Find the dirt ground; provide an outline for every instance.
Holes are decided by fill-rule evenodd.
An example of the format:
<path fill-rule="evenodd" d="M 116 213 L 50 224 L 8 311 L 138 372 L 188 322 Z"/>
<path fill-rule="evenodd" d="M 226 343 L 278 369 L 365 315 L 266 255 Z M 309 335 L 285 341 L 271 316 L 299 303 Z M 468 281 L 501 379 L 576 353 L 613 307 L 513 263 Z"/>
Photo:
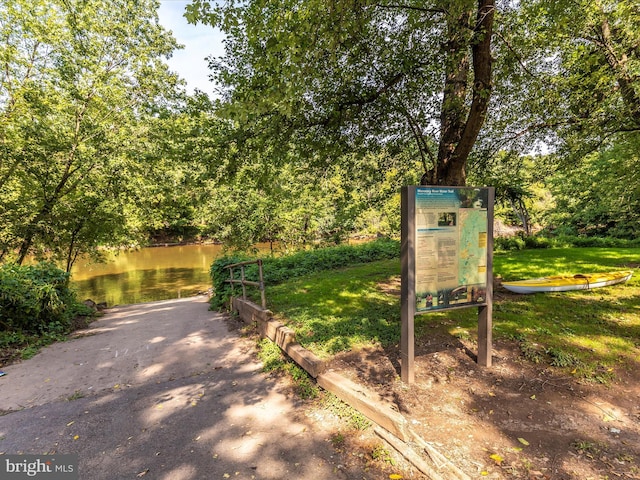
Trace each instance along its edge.
<path fill-rule="evenodd" d="M 551 367 L 532 363 L 524 359 L 516 342 L 494 342 L 493 365 L 490 369 L 478 366 L 473 356 L 476 346 L 448 335 L 446 321 L 433 325 L 433 335 L 415 345 L 416 383 L 408 386 L 400 381 L 400 348 L 376 349 L 340 354 L 332 363 L 333 369 L 380 394 L 398 408 L 419 435 L 471 478 L 565 480 L 640 479 L 640 371 L 616 372 L 617 380 L 607 385 L 585 382 Z M 408 468 L 403 478 L 421 478 L 420 473 Z"/>
<path fill-rule="evenodd" d="M 449 335 L 447 320 L 433 324 L 432 335 L 415 345 L 416 383 L 408 386 L 400 381 L 399 346 L 340 354 L 333 361 L 330 368 L 383 396 L 409 421 L 412 429 L 472 479 L 510 479 L 583 480 L 640 479 L 640 371 L 616 371 L 617 379 L 608 385 L 588 383 L 550 367 L 529 362 L 523 358 L 517 344 L 503 341 L 494 342 L 493 367 L 479 367 L 472 356 L 476 346 Z M 333 430 L 328 436 L 346 471 L 368 471 L 362 478 L 388 478 L 421 479 L 426 478 L 391 447 L 382 452 L 378 447 L 382 442 L 371 429 L 364 431 L 349 431 L 328 412 L 310 403 L 299 402 L 306 416 L 316 425 Z"/>

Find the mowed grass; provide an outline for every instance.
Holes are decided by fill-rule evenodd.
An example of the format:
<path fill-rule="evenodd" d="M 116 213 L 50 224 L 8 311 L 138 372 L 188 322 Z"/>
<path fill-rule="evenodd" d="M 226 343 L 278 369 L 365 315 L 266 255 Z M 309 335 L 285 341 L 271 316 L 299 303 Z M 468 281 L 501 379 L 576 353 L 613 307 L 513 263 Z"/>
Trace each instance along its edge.
<path fill-rule="evenodd" d="M 527 295 L 506 295 L 498 289 L 494 305 L 493 332 L 495 340 L 517 341 L 524 357 L 533 362 L 552 365 L 580 377 L 606 382 L 622 369 L 640 368 L 640 248 L 568 248 L 529 250 L 494 255 L 494 273 L 506 280 L 524 279 L 557 274 L 580 273 L 626 269 L 634 269 L 634 277 L 626 284 L 584 291 Z M 280 285 L 267 287 L 267 297 L 270 309 L 289 326 L 295 330 L 299 343 L 325 359 L 339 352 L 372 345 L 397 346 L 400 339 L 399 260 L 385 260 L 301 277 Z M 462 340 L 475 343 L 477 330 L 477 311 L 474 307 L 420 315 L 416 317 L 416 341 L 426 340 L 438 329 Z"/>

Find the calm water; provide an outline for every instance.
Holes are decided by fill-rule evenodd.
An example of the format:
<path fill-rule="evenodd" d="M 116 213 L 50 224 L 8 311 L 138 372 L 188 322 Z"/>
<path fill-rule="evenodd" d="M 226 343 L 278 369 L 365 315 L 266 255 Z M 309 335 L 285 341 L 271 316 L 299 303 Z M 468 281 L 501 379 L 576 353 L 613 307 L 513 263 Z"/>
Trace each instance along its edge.
<path fill-rule="evenodd" d="M 72 271 L 72 280 L 78 292 L 80 300 L 91 299 L 97 303 L 104 302 L 109 306 L 138 303 L 191 296 L 204 291 L 211 287 L 209 272 L 210 265 L 223 251 L 221 245 L 189 245 L 186 246 L 152 247 L 129 252 L 122 252 L 112 257 L 107 264 L 87 264 L 81 261 L 76 262 Z"/>

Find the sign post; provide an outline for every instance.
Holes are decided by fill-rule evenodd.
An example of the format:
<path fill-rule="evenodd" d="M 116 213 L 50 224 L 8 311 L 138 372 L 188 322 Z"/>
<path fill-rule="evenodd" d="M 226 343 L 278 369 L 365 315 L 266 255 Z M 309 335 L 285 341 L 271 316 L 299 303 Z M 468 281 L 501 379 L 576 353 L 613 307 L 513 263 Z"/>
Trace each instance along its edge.
<path fill-rule="evenodd" d="M 401 379 L 408 384 L 415 381 L 414 363 L 414 316 L 418 314 L 446 309 L 472 307 L 478 307 L 478 363 L 483 366 L 491 366 L 493 275 L 493 208 L 495 193 L 494 188 L 410 186 L 402 189 L 401 270 Z"/>

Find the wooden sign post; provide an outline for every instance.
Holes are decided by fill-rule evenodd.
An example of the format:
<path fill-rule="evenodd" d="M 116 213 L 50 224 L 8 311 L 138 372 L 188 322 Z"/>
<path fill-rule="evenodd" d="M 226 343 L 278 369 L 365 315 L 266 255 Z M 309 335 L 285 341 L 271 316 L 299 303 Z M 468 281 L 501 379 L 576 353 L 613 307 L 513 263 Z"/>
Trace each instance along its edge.
<path fill-rule="evenodd" d="M 415 382 L 414 357 L 414 315 L 447 309 L 478 307 L 478 364 L 491 367 L 493 278 L 493 221 L 495 190 L 491 187 L 453 187 L 409 186 L 402 189 L 401 264 L 401 378 L 405 383 Z"/>

